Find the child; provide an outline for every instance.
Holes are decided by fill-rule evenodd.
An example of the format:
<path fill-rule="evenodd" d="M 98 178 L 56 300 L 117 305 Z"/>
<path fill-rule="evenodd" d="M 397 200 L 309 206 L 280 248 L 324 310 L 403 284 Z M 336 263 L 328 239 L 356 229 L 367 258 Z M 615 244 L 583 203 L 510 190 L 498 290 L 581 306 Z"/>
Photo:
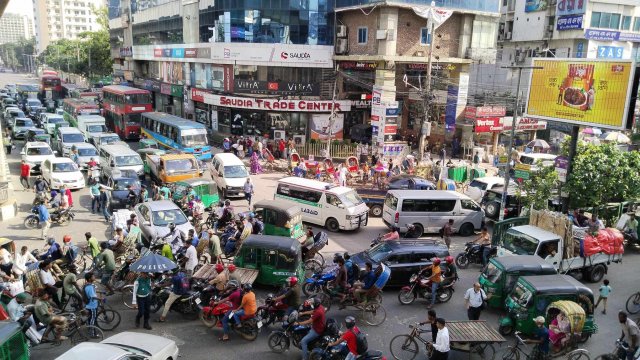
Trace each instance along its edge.
<path fill-rule="evenodd" d="M 610 280 L 606 279 L 603 281 L 603 285 L 599 288 L 599 297 L 595 305 L 594 310 L 598 306 L 601 300 L 603 301 L 603 309 L 602 314 L 606 314 L 607 302 L 608 297 L 610 293 L 612 290 L 610 286 L 609 285 L 609 281 Z"/>

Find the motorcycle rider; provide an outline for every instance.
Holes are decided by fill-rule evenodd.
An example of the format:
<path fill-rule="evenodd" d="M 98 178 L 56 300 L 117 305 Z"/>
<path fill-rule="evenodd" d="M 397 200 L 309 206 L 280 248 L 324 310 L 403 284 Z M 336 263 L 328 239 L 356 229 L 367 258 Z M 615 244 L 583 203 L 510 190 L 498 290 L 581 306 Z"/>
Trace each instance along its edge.
<path fill-rule="evenodd" d="M 77 267 L 73 264 L 69 266 L 69 271 L 64 277 L 62 286 L 64 291 L 63 292 L 65 296 L 72 297 L 75 299 L 77 304 L 80 304 L 80 308 L 76 308 L 75 310 L 80 310 L 84 303 L 82 296 L 80 294 L 80 290 L 77 284 Z"/>
<path fill-rule="evenodd" d="M 215 301 L 215 305 L 228 301 L 232 303 L 232 308 L 239 308 L 242 300 L 242 291 L 240 288 L 240 282 L 234 280 L 230 280 L 227 284 L 224 291 L 227 296 L 216 302 Z"/>
<path fill-rule="evenodd" d="M 286 279 L 286 287 L 283 292 L 283 293 L 273 299 L 275 301 L 283 301 L 288 306 L 286 314 L 288 315 L 295 310 L 297 310 L 302 303 L 301 298 L 301 288 L 298 282 L 298 277 L 293 276 Z"/>
<path fill-rule="evenodd" d="M 300 312 L 299 316 L 302 316 L 311 314 L 311 318 L 301 322 L 296 322 L 294 326 L 311 324 L 311 328 L 301 341 L 300 345 L 303 353 L 302 360 L 308 360 L 308 355 L 309 351 L 308 346 L 314 340 L 323 335 L 326 326 L 325 309 L 322 305 L 320 297 L 314 297 L 314 308 L 312 311 Z"/>
<path fill-rule="evenodd" d="M 394 225 L 394 226 L 391 227 L 391 231 L 383 236 L 381 239 L 383 241 L 388 241 L 397 240 L 400 238 L 399 231 L 399 227 L 398 227 Z"/>
<path fill-rule="evenodd" d="M 344 360 L 355 360 L 358 355 L 357 348 L 357 342 L 356 337 L 360 332 L 359 328 L 356 325 L 356 319 L 352 316 L 347 316 L 345 319 L 345 325 L 347 329 L 337 340 L 329 344 L 328 343 L 328 347 L 332 347 L 337 345 L 345 341 L 349 352 L 347 356 L 346 356 Z"/>
<path fill-rule="evenodd" d="M 366 302 L 366 298 L 363 299 L 363 294 L 366 294 L 371 288 L 374 285 L 377 278 L 374 271 L 373 271 L 371 262 L 366 262 L 364 275 L 362 277 L 362 282 L 358 282 L 355 286 L 356 288 L 354 292 L 354 297 L 358 304 L 362 304 Z"/>
<path fill-rule="evenodd" d="M 163 240 L 167 240 L 171 247 L 172 252 L 174 256 L 177 254 L 182 247 L 185 239 L 185 234 L 180 230 L 176 226 L 174 222 L 168 223 L 169 233 L 162 238 Z"/>
<path fill-rule="evenodd" d="M 240 305 L 233 310 L 231 310 L 226 314 L 222 321 L 223 325 L 223 336 L 218 339 L 223 342 L 229 340 L 229 319 L 232 312 L 236 329 L 242 327 L 241 320 L 241 316 L 253 316 L 257 310 L 257 306 L 255 294 L 252 290 L 252 285 L 248 283 L 242 284 L 242 299 Z"/>
<path fill-rule="evenodd" d="M 205 207 L 200 196 L 195 196 L 194 201 L 192 205 L 192 215 L 194 219 L 194 224 L 197 225 L 202 221 Z"/>
<path fill-rule="evenodd" d="M 51 225 L 51 217 L 47 208 L 44 202 L 40 202 L 37 206 L 38 213 L 38 217 L 42 230 L 41 237 L 44 241 L 47 237 L 48 231 Z"/>
<path fill-rule="evenodd" d="M 358 265 L 354 265 L 348 252 L 344 252 L 343 257 L 345 261 L 345 266 L 347 270 L 347 274 L 348 282 L 352 287 L 356 279 L 354 268 L 354 267 Z"/>
<path fill-rule="evenodd" d="M 176 268 L 172 277 L 171 281 L 172 285 L 172 289 L 164 305 L 163 311 L 160 318 L 158 322 L 166 322 L 166 317 L 173 303 L 182 296 L 188 293 L 189 289 L 188 284 L 188 279 L 185 279 L 186 277 L 185 273 L 178 268 Z"/>
<path fill-rule="evenodd" d="M 63 308 L 60 300 L 58 296 L 58 289 L 62 287 L 62 283 L 52 272 L 52 263 L 48 261 L 43 261 L 38 265 L 39 269 L 39 278 L 42 285 L 44 291 L 49 294 L 54 303 L 59 309 Z"/>
<path fill-rule="evenodd" d="M 228 265 L 229 279 L 230 281 L 234 281 L 238 282 L 238 285 L 241 281 L 240 274 L 236 272 L 236 267 L 234 264 L 230 264 Z"/>
<path fill-rule="evenodd" d="M 220 263 L 219 263 L 215 265 L 215 270 L 217 274 L 210 282 L 209 280 L 209 285 L 214 285 L 218 293 L 221 293 L 225 288 L 227 284 L 228 280 L 228 275 L 224 270 L 224 265 Z"/>
<path fill-rule="evenodd" d="M 487 265 L 488 257 L 490 253 L 491 249 L 491 239 L 487 230 L 486 226 L 483 226 L 480 235 L 472 243 L 480 245 L 480 250 L 482 254 L 482 263 L 483 269 Z"/>
<path fill-rule="evenodd" d="M 442 281 L 442 273 L 440 265 L 442 261 L 437 257 L 432 260 L 432 265 L 424 269 L 426 271 L 431 270 L 431 274 L 429 278 L 432 284 L 431 289 L 431 296 L 432 294 L 431 304 L 429 304 L 427 308 L 430 309 L 435 305 L 437 290 L 440 285 Z"/>
<path fill-rule="evenodd" d="M 632 238 L 633 242 L 638 242 L 638 220 L 636 219 L 635 212 L 629 212 L 629 217 L 625 223 L 623 229 L 624 232 Z"/>
<path fill-rule="evenodd" d="M 105 286 L 108 290 L 107 296 L 110 296 L 114 294 L 114 291 L 111 285 L 111 277 L 116 268 L 115 261 L 115 256 L 112 250 L 108 248 L 108 243 L 103 241 L 100 245 L 101 251 L 96 258 L 95 265 L 96 269 L 101 269 L 101 284 Z"/>
<path fill-rule="evenodd" d="M 454 259 L 452 256 L 449 256 L 445 257 L 446 266 L 446 270 L 444 274 L 443 286 L 448 285 L 458 280 L 457 267 L 455 266 Z"/>
<path fill-rule="evenodd" d="M 347 306 L 343 304 L 346 297 L 346 292 L 348 288 L 348 277 L 344 259 L 341 255 L 337 254 L 334 258 L 334 263 L 338 264 L 338 270 L 335 282 L 336 286 L 334 292 L 334 293 L 340 300 L 340 309 L 343 309 Z"/>

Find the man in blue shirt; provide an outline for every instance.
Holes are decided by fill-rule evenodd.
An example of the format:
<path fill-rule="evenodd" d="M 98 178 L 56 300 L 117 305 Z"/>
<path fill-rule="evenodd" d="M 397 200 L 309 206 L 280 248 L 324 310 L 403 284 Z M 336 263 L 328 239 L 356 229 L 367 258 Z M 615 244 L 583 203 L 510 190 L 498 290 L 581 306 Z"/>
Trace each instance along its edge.
<path fill-rule="evenodd" d="M 187 293 L 189 289 L 185 284 L 188 280 L 184 278 L 187 276 L 176 268 L 174 276 L 172 278 L 172 290 L 169 294 L 169 296 L 165 302 L 162 314 L 158 322 L 166 322 L 166 317 L 173 303 L 183 295 Z"/>
<path fill-rule="evenodd" d="M 365 265 L 365 270 L 364 274 L 362 278 L 363 283 L 361 287 L 356 284 L 357 288 L 354 292 L 354 297 L 359 304 L 363 302 L 362 296 L 368 292 L 375 283 L 376 279 L 375 273 L 372 268 L 372 263 L 368 261 Z M 353 266 L 358 266 L 354 264 Z"/>
<path fill-rule="evenodd" d="M 45 202 L 40 202 L 37 208 L 38 212 L 39 221 L 41 225 L 42 229 L 42 233 L 41 236 L 42 240 L 46 240 L 48 231 L 51 225 L 51 221 L 49 212 L 44 203 Z"/>
<path fill-rule="evenodd" d="M 538 344 L 534 347 L 534 351 L 531 358 L 536 360 L 541 359 L 546 359 L 548 356 L 550 348 L 549 341 L 549 331 L 547 327 L 545 327 L 545 319 L 543 316 L 539 316 L 534 319 L 536 324 L 537 328 L 534 332 L 534 337 L 525 341 L 528 343 Z"/>
<path fill-rule="evenodd" d="M 88 272 L 85 275 L 86 286 L 85 284 L 83 291 L 87 301 L 85 308 L 89 313 L 88 325 L 96 326 L 97 313 L 99 301 L 94 283 L 95 281 L 95 276 L 93 272 Z M 95 332 L 95 328 L 90 328 L 90 336 L 95 338 L 98 336 Z"/>
<path fill-rule="evenodd" d="M 52 237 L 47 240 L 47 244 L 49 245 L 47 252 L 39 256 L 38 255 L 39 260 L 47 260 L 51 262 L 52 262 L 61 258 L 62 258 L 63 254 L 60 245 L 56 243 L 54 238 Z"/>

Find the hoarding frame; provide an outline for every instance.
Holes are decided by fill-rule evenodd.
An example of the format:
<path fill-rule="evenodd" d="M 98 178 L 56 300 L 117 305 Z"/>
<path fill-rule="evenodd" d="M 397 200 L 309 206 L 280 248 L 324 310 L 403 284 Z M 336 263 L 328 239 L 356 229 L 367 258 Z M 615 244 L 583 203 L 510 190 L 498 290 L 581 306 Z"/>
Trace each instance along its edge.
<path fill-rule="evenodd" d="M 625 104 L 620 126 L 613 126 L 584 121 L 571 120 L 531 114 L 528 113 L 531 96 L 530 97 L 533 75 L 536 70 L 532 70 L 529 75 L 526 104 L 525 105 L 525 112 L 520 116 L 528 117 L 550 121 L 570 124 L 580 126 L 596 127 L 605 129 L 622 130 L 626 130 L 628 117 L 630 106 L 631 93 L 633 86 L 637 64 L 635 61 L 627 59 L 595 59 L 573 58 L 534 58 L 531 63 L 535 66 L 544 66 L 544 62 L 563 62 L 586 63 L 606 62 L 613 63 L 627 63 L 630 67 L 629 80 L 627 86 Z"/>

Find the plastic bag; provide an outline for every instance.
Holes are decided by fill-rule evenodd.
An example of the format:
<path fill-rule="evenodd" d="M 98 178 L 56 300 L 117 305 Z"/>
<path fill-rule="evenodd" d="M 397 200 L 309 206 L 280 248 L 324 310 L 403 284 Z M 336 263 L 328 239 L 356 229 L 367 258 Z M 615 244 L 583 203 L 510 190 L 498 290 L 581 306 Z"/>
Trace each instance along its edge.
<path fill-rule="evenodd" d="M 624 252 L 623 244 L 624 238 L 623 234 L 617 229 L 613 228 L 608 228 L 599 231 L 599 236 L 601 232 L 602 233 L 606 234 L 606 241 L 604 235 L 600 243 L 603 252 L 609 255 L 620 254 Z"/>
<path fill-rule="evenodd" d="M 589 234 L 587 234 L 584 239 L 581 243 L 581 257 L 588 257 L 592 255 L 596 254 L 602 251 L 602 249 L 597 238 Z"/>

